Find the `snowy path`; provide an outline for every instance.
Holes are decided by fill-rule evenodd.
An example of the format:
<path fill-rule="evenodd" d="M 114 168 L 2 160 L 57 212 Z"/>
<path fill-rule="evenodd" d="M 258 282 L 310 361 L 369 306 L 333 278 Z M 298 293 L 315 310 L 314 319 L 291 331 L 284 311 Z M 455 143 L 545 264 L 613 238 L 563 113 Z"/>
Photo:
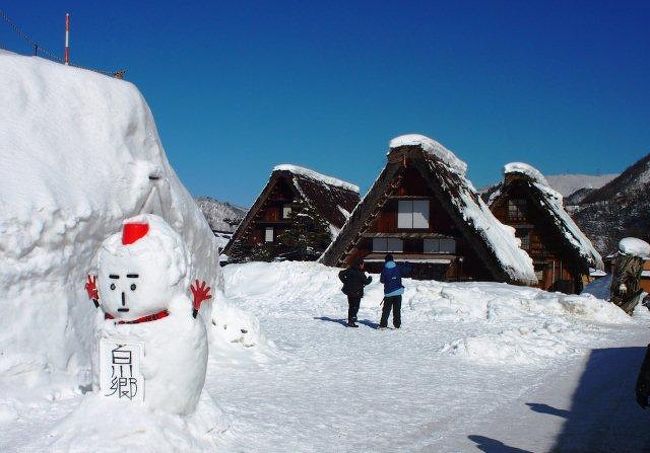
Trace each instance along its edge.
<path fill-rule="evenodd" d="M 467 437 L 484 451 L 495 452 L 535 451 L 616 452 L 650 451 L 650 433 L 647 429 L 650 413 L 642 411 L 634 400 L 634 388 L 636 377 L 650 334 L 646 328 L 639 328 L 612 336 L 611 346 L 592 350 L 577 360 L 569 360 L 557 370 L 545 376 L 538 385 L 528 389 L 519 397 L 504 404 L 497 413 L 490 413 L 486 420 L 464 426 L 462 431 L 466 433 L 473 432 Z M 445 450 L 469 450 L 471 444 L 463 440 L 460 435 L 455 442 L 436 446 Z"/>
<path fill-rule="evenodd" d="M 616 451 L 618 447 L 638 446 L 648 438 L 642 432 L 626 429 L 635 434 L 624 444 L 612 431 L 602 443 L 603 431 L 612 424 L 611 417 L 636 417 L 640 426 L 650 415 L 637 408 L 633 400 L 633 383 L 648 338 L 647 321 L 621 326 L 603 326 L 585 322 L 581 332 L 597 349 L 590 354 L 586 348 L 547 359 L 545 363 L 485 363 L 444 353 L 447 344 L 463 332 L 481 329 L 481 322 L 469 320 L 440 321 L 420 307 L 404 304 L 404 328 L 399 331 L 378 331 L 369 326 L 378 320 L 378 309 L 368 302 L 380 300 L 372 288 L 359 315 L 363 326 L 352 330 L 340 324 L 346 310 L 343 295 L 325 292 L 320 299 L 311 299 L 326 283 L 312 280 L 311 288 L 300 280 L 314 275 L 297 275 L 269 289 L 265 281 L 251 280 L 241 289 L 247 297 L 236 301 L 259 316 L 264 332 L 277 344 L 278 355 L 264 364 L 232 367 L 222 362 L 212 362 L 208 389 L 234 422 L 219 446 L 229 451 L 479 451 L 551 450 L 554 446 L 566 451 L 579 444 L 574 451 Z M 576 388 L 579 401 L 571 401 Z M 231 273 L 232 282 L 242 283 Z M 522 324 L 522 318 L 508 321 Z"/>

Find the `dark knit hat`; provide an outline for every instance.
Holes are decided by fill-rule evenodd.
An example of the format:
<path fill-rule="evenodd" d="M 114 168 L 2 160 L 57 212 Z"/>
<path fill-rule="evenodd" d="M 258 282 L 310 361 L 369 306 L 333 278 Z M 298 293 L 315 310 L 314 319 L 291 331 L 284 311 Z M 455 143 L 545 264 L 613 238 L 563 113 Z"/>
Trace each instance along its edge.
<path fill-rule="evenodd" d="M 387 254 L 385 257 L 385 261 L 386 263 L 389 262 L 394 261 L 393 256 L 392 254 Z"/>

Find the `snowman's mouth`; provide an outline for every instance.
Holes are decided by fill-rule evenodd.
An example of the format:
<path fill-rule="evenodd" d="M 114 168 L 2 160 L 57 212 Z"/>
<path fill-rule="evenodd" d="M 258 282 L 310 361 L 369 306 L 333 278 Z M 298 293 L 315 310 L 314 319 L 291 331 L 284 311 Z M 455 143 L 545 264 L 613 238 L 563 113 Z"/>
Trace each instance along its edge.
<path fill-rule="evenodd" d="M 127 308 L 118 308 L 118 310 L 116 311 L 121 312 L 127 312 L 130 310 Z"/>

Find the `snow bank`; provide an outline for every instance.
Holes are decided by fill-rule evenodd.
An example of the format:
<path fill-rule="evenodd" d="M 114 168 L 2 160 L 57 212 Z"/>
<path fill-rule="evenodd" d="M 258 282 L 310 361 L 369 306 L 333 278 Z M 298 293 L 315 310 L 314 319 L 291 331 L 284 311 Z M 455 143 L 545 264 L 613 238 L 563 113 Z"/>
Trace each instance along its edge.
<path fill-rule="evenodd" d="M 389 150 L 395 148 L 403 146 L 419 146 L 425 151 L 434 155 L 437 157 L 455 172 L 461 175 L 465 175 L 467 168 L 467 164 L 458 158 L 450 151 L 437 141 L 425 136 L 417 134 L 407 134 L 392 139 L 389 144 Z"/>
<path fill-rule="evenodd" d="M 177 178 L 166 157 L 150 110 L 135 86 L 130 83 L 32 57 L 24 57 L 5 52 L 0 55 L 0 168 L 0 231 L 2 235 L 0 255 L 0 362 L 12 361 L 11 356 L 20 352 L 34 358 L 25 363 L 39 373 L 61 370 L 74 374 L 89 367 L 92 342 L 94 306 L 88 300 L 83 287 L 86 273 L 96 271 L 96 252 L 104 239 L 119 230 L 123 219 L 142 213 L 154 213 L 165 219 L 184 239 L 192 256 L 191 276 L 206 281 L 215 289 L 223 285 L 218 265 L 218 251 L 214 236 L 190 195 Z M 209 303 L 200 314 L 208 322 L 212 316 Z M 216 333 L 216 341 L 227 340 Z"/>
<path fill-rule="evenodd" d="M 624 312 L 614 305 L 589 295 L 579 296 L 545 292 L 541 290 L 498 283 L 446 283 L 403 279 L 406 289 L 402 304 L 402 314 L 405 329 L 416 322 L 431 326 L 431 332 L 422 331 L 422 341 L 438 344 L 438 354 L 490 365 L 512 363 L 540 365 L 550 358 L 567 356 L 591 347 L 597 337 L 600 327 L 623 325 L 633 322 Z M 330 312 L 337 306 L 340 316 L 345 316 L 346 298 L 340 291 L 341 284 L 337 275 L 339 271 L 316 263 L 283 262 L 279 263 L 253 263 L 227 266 L 223 271 L 227 284 L 227 296 L 258 312 L 258 316 L 274 317 L 279 316 L 305 320 Z M 376 274 L 361 303 L 362 309 L 376 309 L 383 297 L 383 288 Z"/>
<path fill-rule="evenodd" d="M 286 171 L 312 179 L 323 183 L 329 185 L 342 188 L 354 192 L 359 193 L 359 187 L 342 180 L 329 176 L 321 174 L 313 170 L 290 164 L 282 164 L 274 167 L 273 171 Z"/>
<path fill-rule="evenodd" d="M 640 239 L 632 237 L 623 238 L 619 243 L 618 248 L 621 254 L 636 256 L 645 259 L 650 259 L 650 244 Z"/>

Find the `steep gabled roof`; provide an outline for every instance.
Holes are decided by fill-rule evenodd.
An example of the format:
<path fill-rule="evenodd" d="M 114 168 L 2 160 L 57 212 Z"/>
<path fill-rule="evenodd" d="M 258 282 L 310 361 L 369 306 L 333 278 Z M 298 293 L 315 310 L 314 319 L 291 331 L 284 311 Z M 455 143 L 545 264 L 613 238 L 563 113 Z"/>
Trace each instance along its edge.
<path fill-rule="evenodd" d="M 302 198 L 317 210 L 329 223 L 333 237 L 337 234 L 347 220 L 351 212 L 359 202 L 359 187 L 339 179 L 321 174 L 309 169 L 293 165 L 283 164 L 275 167 L 273 173 L 286 176 L 291 182 Z"/>
<path fill-rule="evenodd" d="M 591 242 L 578 227 L 564 208 L 562 195 L 550 187 L 544 176 L 535 168 L 527 164 L 519 162 L 513 162 L 504 166 L 504 181 L 501 185 L 490 197 L 488 204 L 492 206 L 499 199 L 508 192 L 512 179 L 507 178 L 508 175 L 516 175 L 526 183 L 532 197 L 539 202 L 540 207 L 548 216 L 556 230 L 565 241 L 566 245 L 572 249 L 575 255 L 589 267 L 603 270 L 604 266 L 600 254 L 596 251 Z"/>
<path fill-rule="evenodd" d="M 249 228 L 266 200 L 279 180 L 285 178 L 296 195 L 311 206 L 329 223 L 333 239 L 345 223 L 350 213 L 355 207 L 359 201 L 359 187 L 338 179 L 324 175 L 309 169 L 293 165 L 284 164 L 274 167 L 268 182 L 224 249 L 226 255 L 233 243 L 240 238 Z"/>
<path fill-rule="evenodd" d="M 476 252 L 481 258 L 496 280 L 524 284 L 537 283 L 531 258 L 519 247 L 514 235 L 514 229 L 500 223 L 480 198 L 472 185 L 465 177 L 466 164 L 438 142 L 420 135 L 405 135 L 390 141 L 387 164 L 367 194 L 354 211 L 336 239 L 324 253 L 320 261 L 327 265 L 339 265 L 346 253 L 359 239 L 393 191 L 397 188 L 400 174 L 406 160 L 420 172 L 440 204 L 445 209 Z"/>

